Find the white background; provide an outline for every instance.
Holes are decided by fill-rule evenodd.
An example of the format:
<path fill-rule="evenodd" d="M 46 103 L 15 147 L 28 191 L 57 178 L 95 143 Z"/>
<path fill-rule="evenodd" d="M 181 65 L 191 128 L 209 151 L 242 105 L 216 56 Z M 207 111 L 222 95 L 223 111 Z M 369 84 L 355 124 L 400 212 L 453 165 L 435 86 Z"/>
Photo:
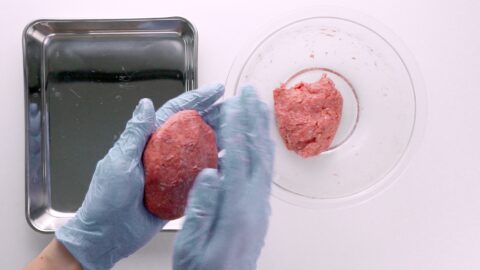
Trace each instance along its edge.
<path fill-rule="evenodd" d="M 262 26 L 278 15 L 298 7 L 321 4 L 350 7 L 372 16 L 394 31 L 412 51 L 422 72 L 427 87 L 429 108 L 428 124 L 422 145 L 399 180 L 387 190 L 365 203 L 341 210 L 308 210 L 292 206 L 273 198 L 273 214 L 265 245 L 259 263 L 259 269 L 346 269 L 382 270 L 409 269 L 480 269 L 480 29 L 480 2 L 474 0 L 440 1 L 401 0 L 387 1 L 378 0 L 362 1 L 349 0 L 326 1 L 225 1 L 99 1 L 6 1 L 0 2 L 0 141 L 0 269 L 20 269 L 46 245 L 53 236 L 36 233 L 27 225 L 24 215 L 24 107 L 21 34 L 25 25 L 37 18 L 114 18 L 184 16 L 196 26 L 200 35 L 199 58 L 199 85 L 215 81 L 225 81 L 230 66 L 242 46 Z M 160 233 L 143 249 L 118 264 L 114 269 L 170 269 L 174 233 Z"/>

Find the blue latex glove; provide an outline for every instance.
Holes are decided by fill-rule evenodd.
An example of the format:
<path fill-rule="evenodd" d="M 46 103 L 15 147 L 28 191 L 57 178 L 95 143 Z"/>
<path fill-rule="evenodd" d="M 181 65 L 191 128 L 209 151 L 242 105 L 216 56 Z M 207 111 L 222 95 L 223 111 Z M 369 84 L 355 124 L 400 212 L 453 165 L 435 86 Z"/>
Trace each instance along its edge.
<path fill-rule="evenodd" d="M 84 269 L 109 269 L 119 260 L 131 254 L 144 245 L 161 229 L 166 222 L 157 218 L 148 212 L 143 204 L 144 174 L 141 158 L 145 144 L 152 132 L 176 112 L 187 109 L 197 109 L 202 115 L 223 93 L 224 89 L 221 84 L 186 93 L 168 102 L 155 113 L 154 107 L 150 99 L 142 99 L 134 111 L 132 119 L 128 121 L 125 130 L 113 147 L 109 151 L 105 158 L 98 162 L 94 175 L 84 201 L 74 217 L 70 220 L 56 232 L 56 237 L 82 265 Z"/>
<path fill-rule="evenodd" d="M 198 176 L 189 197 L 185 222 L 176 239 L 174 252 L 173 265 L 175 270 L 251 270 L 256 268 L 256 262 L 263 246 L 270 212 L 269 199 L 272 175 L 274 145 L 270 136 L 268 111 L 265 104 L 259 101 L 253 88 L 245 87 L 240 95 L 224 102 L 221 106 L 214 107 L 219 113 L 209 114 L 206 120 L 216 129 L 219 147 L 225 151 L 221 155 L 219 171 L 212 169 L 205 169 Z"/>

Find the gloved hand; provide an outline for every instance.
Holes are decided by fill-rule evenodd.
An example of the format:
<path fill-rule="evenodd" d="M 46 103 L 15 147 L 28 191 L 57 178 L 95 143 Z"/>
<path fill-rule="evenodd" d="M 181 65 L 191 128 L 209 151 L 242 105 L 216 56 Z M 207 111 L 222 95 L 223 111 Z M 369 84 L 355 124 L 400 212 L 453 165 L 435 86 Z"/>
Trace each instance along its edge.
<path fill-rule="evenodd" d="M 191 91 L 169 101 L 155 113 L 154 107 L 150 99 L 142 99 L 134 111 L 132 119 L 128 121 L 125 130 L 113 147 L 109 151 L 105 158 L 98 162 L 97 166 L 84 201 L 74 217 L 70 220 L 56 232 L 56 237 L 80 263 L 85 270 L 96 269 L 109 269 L 120 259 L 128 256 L 147 243 L 163 226 L 166 222 L 155 217 L 146 210 L 143 203 L 144 173 L 141 158 L 147 140 L 153 131 L 162 124 L 172 115 L 181 110 L 194 109 L 205 115 L 206 110 L 223 94 L 224 89 L 222 85 L 216 85 L 198 90 Z"/>
<path fill-rule="evenodd" d="M 268 110 L 265 104 L 259 101 L 253 88 L 245 87 L 240 95 L 212 108 L 218 112 L 207 115 L 204 119 L 216 129 L 221 158 L 219 171 L 212 169 L 204 169 L 198 176 L 189 196 L 185 222 L 177 237 L 174 250 L 173 265 L 174 270 L 251 270 L 256 268 L 256 262 L 263 246 L 270 213 L 269 198 L 272 177 L 274 144 L 270 136 Z"/>

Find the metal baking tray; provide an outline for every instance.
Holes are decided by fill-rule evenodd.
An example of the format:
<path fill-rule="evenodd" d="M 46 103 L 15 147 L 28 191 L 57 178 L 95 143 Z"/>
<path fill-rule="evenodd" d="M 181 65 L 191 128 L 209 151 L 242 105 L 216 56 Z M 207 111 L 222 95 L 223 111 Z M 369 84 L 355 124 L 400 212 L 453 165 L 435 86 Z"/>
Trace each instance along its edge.
<path fill-rule="evenodd" d="M 136 104 L 143 97 L 151 98 L 157 108 L 167 100 L 197 87 L 197 32 L 191 23 L 184 18 L 172 17 L 170 18 L 114 20 L 40 20 L 27 25 L 24 31 L 23 40 L 25 87 L 26 133 L 26 218 L 31 227 L 40 232 L 53 232 L 68 220 L 80 206 L 88 187 L 97 162 L 105 155 L 123 130 Z M 181 220 L 168 222 L 165 230 L 173 230 L 181 228 Z"/>

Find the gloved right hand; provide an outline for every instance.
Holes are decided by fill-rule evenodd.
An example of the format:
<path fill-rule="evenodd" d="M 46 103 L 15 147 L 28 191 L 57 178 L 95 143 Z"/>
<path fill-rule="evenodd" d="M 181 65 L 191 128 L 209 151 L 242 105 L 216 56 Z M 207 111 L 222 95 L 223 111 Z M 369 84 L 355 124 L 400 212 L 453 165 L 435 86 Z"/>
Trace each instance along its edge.
<path fill-rule="evenodd" d="M 256 268 L 256 262 L 264 243 L 264 238 L 267 230 L 270 211 L 269 198 L 272 175 L 274 145 L 269 135 L 270 122 L 266 105 L 259 100 L 253 88 L 245 87 L 240 95 L 214 107 L 220 113 L 210 113 L 203 117 L 217 132 L 217 144 L 221 150 L 219 171 L 212 169 L 205 169 L 199 174 L 189 195 L 185 224 L 177 237 L 174 250 L 173 265 L 174 270 L 250 270 Z"/>

